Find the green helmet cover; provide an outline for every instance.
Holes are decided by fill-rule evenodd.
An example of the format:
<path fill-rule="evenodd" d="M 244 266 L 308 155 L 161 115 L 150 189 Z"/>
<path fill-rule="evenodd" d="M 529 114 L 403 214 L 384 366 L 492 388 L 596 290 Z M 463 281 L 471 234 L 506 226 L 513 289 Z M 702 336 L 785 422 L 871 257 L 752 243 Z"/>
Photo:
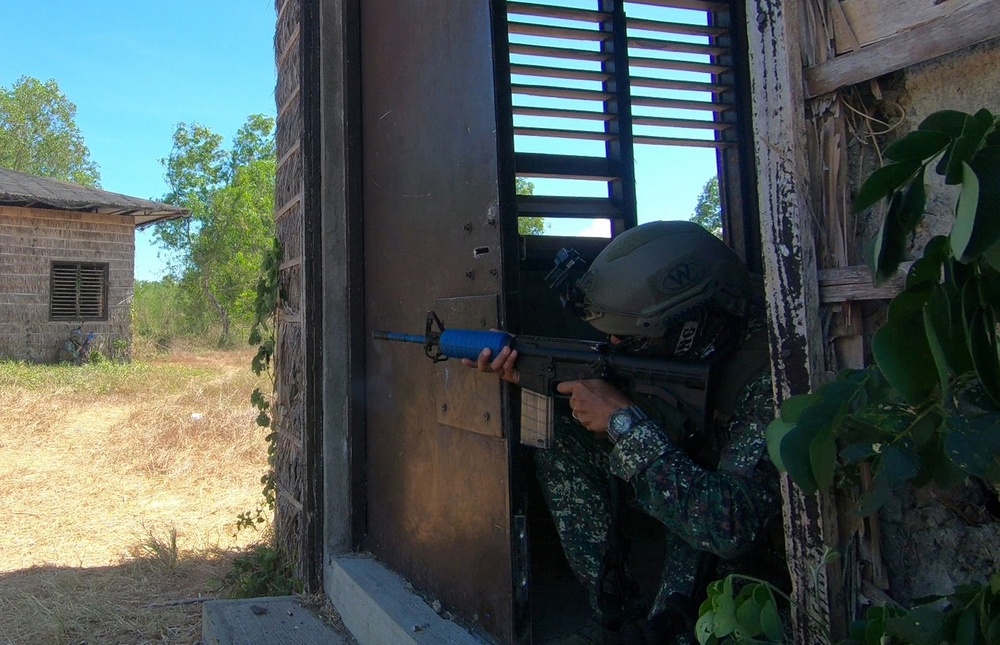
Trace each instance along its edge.
<path fill-rule="evenodd" d="M 602 251 L 576 284 L 583 296 L 583 318 L 598 330 L 611 335 L 659 338 L 694 312 L 714 308 L 739 316 L 746 316 L 751 294 L 750 278 L 744 264 L 732 249 L 698 224 L 686 221 L 654 221 L 632 228 L 615 237 Z"/>

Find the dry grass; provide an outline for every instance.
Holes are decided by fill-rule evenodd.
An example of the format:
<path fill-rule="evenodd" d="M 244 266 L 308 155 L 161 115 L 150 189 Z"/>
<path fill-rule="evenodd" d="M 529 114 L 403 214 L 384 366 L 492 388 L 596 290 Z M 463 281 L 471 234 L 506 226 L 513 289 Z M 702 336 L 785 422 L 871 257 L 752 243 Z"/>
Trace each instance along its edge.
<path fill-rule="evenodd" d="M 265 431 L 257 426 L 248 395 L 260 382 L 248 369 L 251 353 L 241 352 L 179 352 L 133 365 L 35 366 L 0 363 L 0 487 L 5 525 L 0 543 L 0 644 L 193 643 L 199 640 L 200 604 L 174 602 L 219 594 L 219 585 L 233 557 L 261 537 L 253 531 L 235 532 L 237 514 L 256 508 L 261 500 L 259 478 L 266 469 Z"/>

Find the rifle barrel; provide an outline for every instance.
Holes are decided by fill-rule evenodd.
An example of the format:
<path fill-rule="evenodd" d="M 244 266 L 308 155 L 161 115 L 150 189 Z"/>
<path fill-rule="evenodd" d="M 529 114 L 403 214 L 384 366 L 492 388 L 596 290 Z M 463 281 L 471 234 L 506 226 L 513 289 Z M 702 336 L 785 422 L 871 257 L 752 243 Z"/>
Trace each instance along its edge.
<path fill-rule="evenodd" d="M 400 342 L 406 342 L 424 345 L 428 342 L 426 336 L 408 334 L 386 331 L 373 331 L 372 336 L 373 340 L 386 340 Z"/>

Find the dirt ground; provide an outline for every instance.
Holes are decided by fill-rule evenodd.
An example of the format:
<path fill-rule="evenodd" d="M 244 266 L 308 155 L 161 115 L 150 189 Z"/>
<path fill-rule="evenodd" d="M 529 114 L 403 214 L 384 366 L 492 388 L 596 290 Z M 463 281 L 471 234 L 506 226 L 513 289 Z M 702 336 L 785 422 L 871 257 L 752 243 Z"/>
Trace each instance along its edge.
<path fill-rule="evenodd" d="M 249 371 L 249 351 L 178 353 L 131 365 L 35 366 L 0 364 L 0 513 L 5 521 L 0 542 L 0 645 L 140 643 L 198 643 L 202 599 L 221 595 L 220 585 L 234 556 L 262 538 L 260 531 L 235 529 L 237 516 L 262 504 L 260 477 L 267 470 L 265 432 L 255 424 L 256 411 L 248 401 L 254 386 L 270 387 Z"/>

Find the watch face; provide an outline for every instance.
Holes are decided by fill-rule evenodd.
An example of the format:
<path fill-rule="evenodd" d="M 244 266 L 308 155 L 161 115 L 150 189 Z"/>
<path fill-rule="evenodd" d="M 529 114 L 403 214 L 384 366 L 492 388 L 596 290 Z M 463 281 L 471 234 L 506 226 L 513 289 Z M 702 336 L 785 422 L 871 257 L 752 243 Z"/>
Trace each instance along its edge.
<path fill-rule="evenodd" d="M 632 430 L 634 421 L 632 416 L 627 409 L 623 409 L 613 412 L 609 419 L 608 432 L 610 439 L 616 443 L 619 439 Z"/>

